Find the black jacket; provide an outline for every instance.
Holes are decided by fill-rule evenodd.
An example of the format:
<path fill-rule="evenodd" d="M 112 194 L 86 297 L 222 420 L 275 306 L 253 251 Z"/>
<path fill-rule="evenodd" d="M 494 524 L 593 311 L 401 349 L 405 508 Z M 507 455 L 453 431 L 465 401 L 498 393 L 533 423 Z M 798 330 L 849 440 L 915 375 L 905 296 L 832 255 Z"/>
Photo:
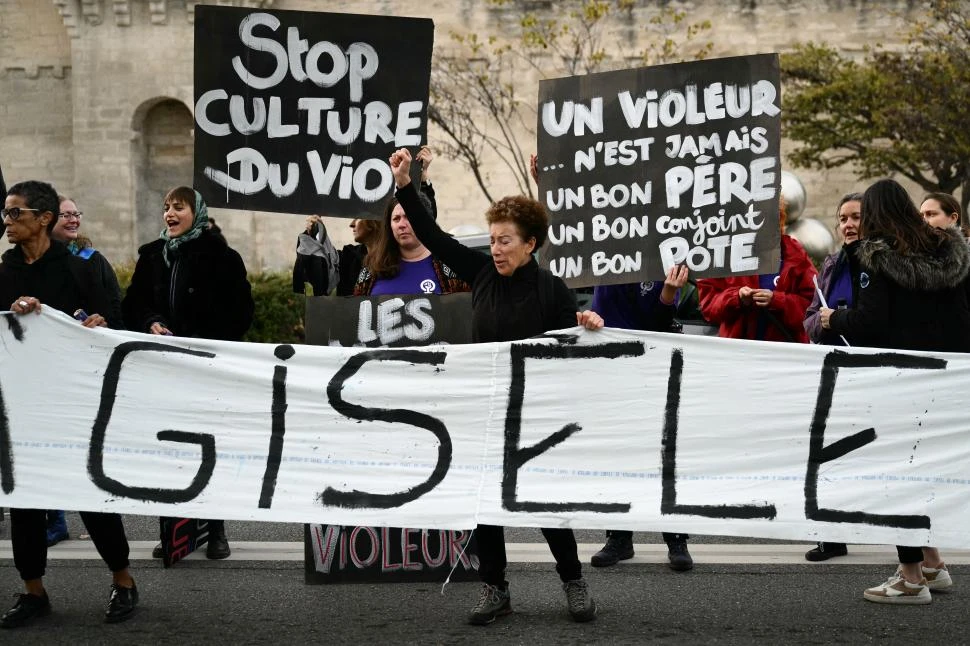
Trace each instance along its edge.
<path fill-rule="evenodd" d="M 0 307 L 7 310 L 18 297 L 29 296 L 38 298 L 43 306 L 51 307 L 72 316 L 77 309 L 82 309 L 90 315 L 97 313 L 105 317 L 110 328 L 122 329 L 123 324 L 119 317 L 111 315 L 110 296 L 104 288 L 93 264 L 71 254 L 63 243 L 52 239 L 50 247 L 44 255 L 31 264 L 25 262 L 21 247 L 17 245 L 3 254 L 0 264 Z"/>
<path fill-rule="evenodd" d="M 228 246 L 225 240 L 206 231 L 198 238 L 183 244 L 171 257 L 171 266 L 166 266 L 162 254 L 166 240 L 156 240 L 141 247 L 132 280 L 122 303 L 125 322 L 130 330 L 148 333 L 153 322 L 159 322 L 178 336 L 225 340 L 241 340 L 253 321 L 254 304 L 244 264 L 239 254 Z"/>
<path fill-rule="evenodd" d="M 854 346 L 912 350 L 955 352 L 970 352 L 970 301 L 968 297 L 970 266 L 970 248 L 958 228 L 946 229 L 946 237 L 934 254 L 899 254 L 887 240 L 880 238 L 862 240 L 846 248 L 854 257 L 849 260 L 853 271 L 853 309 L 833 311 L 830 320 L 831 331 L 846 336 Z"/>
<path fill-rule="evenodd" d="M 110 321 L 117 321 L 119 325 L 123 325 L 123 315 L 121 309 L 121 292 L 115 271 L 107 259 L 97 250 L 86 250 L 77 255 L 91 265 L 91 269 L 95 275 L 97 280 L 109 298 L 108 306 L 105 312 L 99 312 Z"/>
<path fill-rule="evenodd" d="M 528 338 L 552 330 L 576 326 L 576 299 L 563 281 L 540 267 L 534 259 L 508 277 L 499 274 L 490 256 L 465 246 L 441 230 L 417 196 L 412 183 L 397 191 L 397 197 L 405 211 L 416 237 L 439 259 L 446 264 L 463 280 L 472 285 L 472 338 L 476 342 L 513 341 Z"/>

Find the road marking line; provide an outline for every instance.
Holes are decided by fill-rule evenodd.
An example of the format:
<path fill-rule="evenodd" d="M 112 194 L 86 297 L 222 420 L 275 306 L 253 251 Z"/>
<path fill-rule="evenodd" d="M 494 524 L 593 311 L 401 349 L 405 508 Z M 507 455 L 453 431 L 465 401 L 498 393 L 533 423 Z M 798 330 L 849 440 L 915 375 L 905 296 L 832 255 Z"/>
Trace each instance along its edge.
<path fill-rule="evenodd" d="M 785 565 L 800 564 L 811 566 L 803 557 L 812 544 L 733 544 L 689 543 L 689 549 L 697 564 L 770 564 Z M 227 561 L 304 561 L 304 544 L 300 542 L 263 542 L 231 541 L 232 554 Z M 891 546 L 849 545 L 847 556 L 831 559 L 825 564 L 838 565 L 891 565 L 897 562 L 895 548 Z M 100 558 L 90 540 L 68 540 L 48 549 L 48 560 L 94 560 Z M 507 555 L 509 563 L 552 563 L 553 558 L 544 542 L 530 543 L 507 543 Z M 635 544 L 636 556 L 620 564 L 667 563 L 667 547 L 662 544 Z M 151 560 L 151 552 L 157 541 L 129 541 L 131 561 Z M 970 550 L 942 550 L 948 565 L 970 565 Z M 585 564 L 602 545 L 598 544 L 578 544 L 580 560 Z M 12 559 L 12 549 L 9 539 L 0 542 L 0 559 Z M 189 555 L 189 560 L 206 560 L 203 551 Z"/>

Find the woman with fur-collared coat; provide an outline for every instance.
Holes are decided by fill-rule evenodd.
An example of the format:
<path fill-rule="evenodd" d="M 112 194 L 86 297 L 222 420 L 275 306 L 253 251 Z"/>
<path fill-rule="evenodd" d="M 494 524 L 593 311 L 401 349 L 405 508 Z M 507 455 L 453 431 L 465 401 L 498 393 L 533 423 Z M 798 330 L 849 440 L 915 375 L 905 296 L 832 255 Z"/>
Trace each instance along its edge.
<path fill-rule="evenodd" d="M 821 327 L 851 338 L 854 345 L 901 350 L 949 352 L 970 352 L 970 299 L 968 295 L 970 268 L 970 249 L 961 231 L 956 226 L 940 230 L 926 223 L 902 186 L 891 180 L 880 180 L 864 193 L 861 208 L 861 239 L 852 249 L 858 269 L 853 281 L 853 308 L 848 310 L 820 309 Z M 899 569 L 884 583 L 864 591 L 865 600 L 890 604 L 926 604 L 932 601 L 930 591 L 952 587 L 952 579 L 938 551 L 932 547 L 897 546 Z"/>

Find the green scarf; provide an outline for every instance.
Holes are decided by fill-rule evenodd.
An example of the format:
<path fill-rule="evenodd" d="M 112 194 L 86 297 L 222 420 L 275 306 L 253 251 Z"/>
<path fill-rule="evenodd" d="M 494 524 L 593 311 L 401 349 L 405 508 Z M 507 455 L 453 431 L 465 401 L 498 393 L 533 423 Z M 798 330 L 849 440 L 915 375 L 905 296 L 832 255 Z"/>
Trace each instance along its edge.
<path fill-rule="evenodd" d="M 170 254 L 175 251 L 182 245 L 199 237 L 208 227 L 208 218 L 207 207 L 202 197 L 197 190 L 195 193 L 195 199 L 194 218 L 192 226 L 186 233 L 174 238 L 170 238 L 167 228 L 163 229 L 159 237 L 167 241 L 163 249 L 163 258 L 167 267 L 171 266 Z"/>

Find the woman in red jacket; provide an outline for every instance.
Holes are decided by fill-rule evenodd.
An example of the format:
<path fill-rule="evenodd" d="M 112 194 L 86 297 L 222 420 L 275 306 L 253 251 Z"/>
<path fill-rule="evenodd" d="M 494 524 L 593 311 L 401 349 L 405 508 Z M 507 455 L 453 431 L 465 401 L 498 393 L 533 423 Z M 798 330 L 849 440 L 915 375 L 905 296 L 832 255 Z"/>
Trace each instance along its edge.
<path fill-rule="evenodd" d="M 781 262 L 777 273 L 697 280 L 702 315 L 711 323 L 720 325 L 719 337 L 807 343 L 808 337 L 803 326 L 803 321 L 814 294 L 813 279 L 818 273 L 801 244 L 794 238 L 781 233 Z M 784 232 L 785 212 L 783 207 L 780 213 L 780 227 Z"/>

